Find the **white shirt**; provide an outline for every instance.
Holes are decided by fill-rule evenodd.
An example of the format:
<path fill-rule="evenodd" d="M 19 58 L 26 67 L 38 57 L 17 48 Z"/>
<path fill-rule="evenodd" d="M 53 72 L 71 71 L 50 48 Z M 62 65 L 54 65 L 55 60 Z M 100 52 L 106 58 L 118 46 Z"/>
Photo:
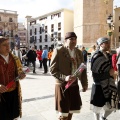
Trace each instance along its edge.
<path fill-rule="evenodd" d="M 69 53 L 71 57 L 71 58 L 75 58 L 75 50 L 74 49 L 72 50 L 68 48 Z"/>
<path fill-rule="evenodd" d="M 9 61 L 9 54 L 6 56 L 0 54 L 8 64 Z"/>
<path fill-rule="evenodd" d="M 73 57 L 74 59 L 74 60 L 76 64 L 76 65 L 74 64 L 72 64 L 72 73 L 70 74 L 74 74 L 75 70 L 76 72 L 77 67 L 77 62 L 75 58 L 76 57 L 75 50 L 76 49 L 72 49 L 72 50 L 68 48 L 69 53 L 72 59 Z"/>
<path fill-rule="evenodd" d="M 100 50 L 106 58 L 107 60 L 108 58 L 106 51 L 105 50 L 104 52 L 102 47 L 100 47 Z"/>

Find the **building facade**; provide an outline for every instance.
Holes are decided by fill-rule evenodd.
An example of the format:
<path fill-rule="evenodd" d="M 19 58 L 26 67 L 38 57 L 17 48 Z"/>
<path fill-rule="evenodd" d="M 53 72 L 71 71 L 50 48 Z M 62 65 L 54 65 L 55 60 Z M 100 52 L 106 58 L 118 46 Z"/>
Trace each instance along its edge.
<path fill-rule="evenodd" d="M 114 29 L 113 33 L 114 37 L 114 42 L 115 48 L 119 47 L 120 45 L 120 7 L 116 7 L 115 9 L 114 7 Z"/>
<path fill-rule="evenodd" d="M 28 21 L 26 27 L 27 25 L 28 33 L 28 39 L 29 47 L 30 47 L 34 45 L 36 48 L 37 49 L 42 49 L 45 45 L 49 50 L 52 46 L 53 49 L 59 42 L 59 44 L 63 43 L 66 32 L 73 31 L 73 12 L 72 10 L 64 9 L 59 9 L 61 10 L 54 11 L 44 15 L 40 16 L 36 18 L 33 18 L 29 16 L 26 16 L 26 21 Z"/>
<path fill-rule="evenodd" d="M 17 11 L 13 11 L 9 10 L 0 9 L 0 35 L 9 36 L 9 37 L 11 44 L 11 48 L 15 47 L 14 46 L 15 40 L 14 42 L 14 37 L 17 32 L 18 26 L 18 16 Z"/>
<path fill-rule="evenodd" d="M 96 40 L 100 37 L 107 36 L 107 31 L 109 28 L 107 22 L 106 22 L 108 17 L 110 14 L 113 15 L 113 0 L 74 0 L 74 30 L 78 37 L 78 40 L 77 45 L 82 45 L 86 47 L 89 47 L 93 45 L 96 45 Z"/>
<path fill-rule="evenodd" d="M 18 23 L 18 36 L 20 40 L 20 47 L 26 48 L 27 46 L 28 48 L 27 37 L 27 31 L 24 24 L 22 23 Z"/>

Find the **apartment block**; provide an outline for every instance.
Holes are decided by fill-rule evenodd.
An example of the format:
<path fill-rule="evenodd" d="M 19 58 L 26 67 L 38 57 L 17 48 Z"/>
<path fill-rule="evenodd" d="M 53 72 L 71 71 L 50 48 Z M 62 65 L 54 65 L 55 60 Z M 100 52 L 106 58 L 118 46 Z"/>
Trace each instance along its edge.
<path fill-rule="evenodd" d="M 64 39 L 66 32 L 73 31 L 74 31 L 73 24 L 73 12 L 72 10 L 64 9 L 60 9 L 46 14 L 35 18 L 33 18 L 30 16 L 26 16 L 27 25 L 27 34 L 29 46 L 30 47 L 34 45 L 36 48 L 37 49 L 42 49 L 45 45 L 49 50 L 49 48 L 53 47 L 52 48 L 56 47 L 57 43 L 61 44 L 62 43 L 64 42 Z"/>

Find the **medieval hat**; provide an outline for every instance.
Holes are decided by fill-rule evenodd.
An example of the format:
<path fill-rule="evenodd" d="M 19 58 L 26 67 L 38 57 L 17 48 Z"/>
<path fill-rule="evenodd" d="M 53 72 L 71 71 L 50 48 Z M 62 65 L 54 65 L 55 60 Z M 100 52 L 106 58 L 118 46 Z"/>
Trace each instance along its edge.
<path fill-rule="evenodd" d="M 77 38 L 76 34 L 73 32 L 67 32 L 65 36 L 65 40 L 71 38 L 72 37 L 76 37 Z"/>
<path fill-rule="evenodd" d="M 110 39 L 106 37 L 102 37 L 97 40 L 97 45 L 99 45 L 99 46 L 103 43 L 110 40 Z"/>
<path fill-rule="evenodd" d="M 5 41 L 9 39 L 8 38 L 1 36 L 0 37 L 0 44 Z"/>

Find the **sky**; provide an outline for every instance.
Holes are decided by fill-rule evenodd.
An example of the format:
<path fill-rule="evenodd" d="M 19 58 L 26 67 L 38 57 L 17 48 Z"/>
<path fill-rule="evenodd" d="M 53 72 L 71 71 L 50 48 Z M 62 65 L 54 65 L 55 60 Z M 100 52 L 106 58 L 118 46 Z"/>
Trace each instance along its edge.
<path fill-rule="evenodd" d="M 10 10 L 15 11 L 17 11 L 18 17 L 18 22 L 24 22 L 25 18 L 25 16 L 27 16 L 28 15 L 34 17 L 32 18 L 40 16 L 53 11 L 63 8 L 72 9 L 73 11 L 73 5 L 74 0 L 1 0 L 0 3 L 0 9 Z M 119 8 L 120 6 L 120 0 L 114 0 L 114 7 L 116 4 Z"/>

